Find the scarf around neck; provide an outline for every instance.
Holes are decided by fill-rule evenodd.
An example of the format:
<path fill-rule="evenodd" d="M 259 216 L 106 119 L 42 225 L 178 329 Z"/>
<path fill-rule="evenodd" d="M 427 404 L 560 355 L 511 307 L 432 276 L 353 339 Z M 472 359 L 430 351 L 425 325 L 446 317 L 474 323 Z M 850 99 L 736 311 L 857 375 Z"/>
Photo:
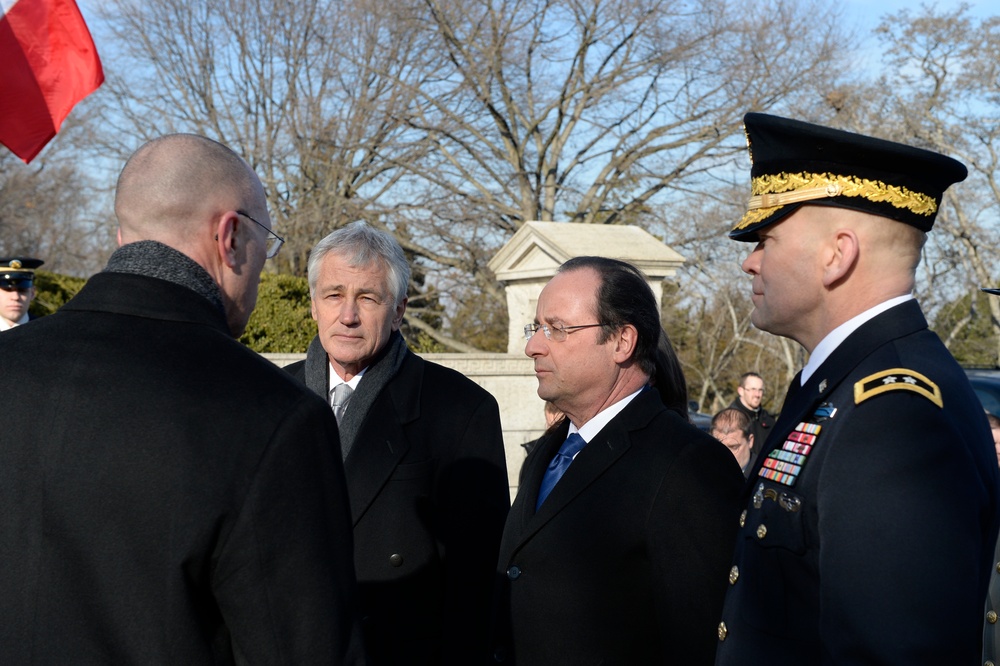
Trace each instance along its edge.
<path fill-rule="evenodd" d="M 339 425 L 339 431 L 344 461 L 353 447 L 359 431 L 374 401 L 397 373 L 409 351 L 401 334 L 396 330 L 367 369 L 353 394 Z M 317 334 L 310 343 L 304 367 L 305 384 L 329 404 L 329 371 L 330 363 Z"/>

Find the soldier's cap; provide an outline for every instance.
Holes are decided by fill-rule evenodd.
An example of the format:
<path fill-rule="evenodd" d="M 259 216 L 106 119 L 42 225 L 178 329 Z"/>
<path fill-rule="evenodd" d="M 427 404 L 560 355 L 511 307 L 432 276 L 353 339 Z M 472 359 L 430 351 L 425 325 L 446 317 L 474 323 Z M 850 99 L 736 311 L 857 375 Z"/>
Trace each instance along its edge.
<path fill-rule="evenodd" d="M 805 204 L 846 208 L 873 214 L 912 225 L 925 232 L 931 229 L 943 194 L 947 187 L 966 178 L 968 169 L 960 162 L 938 153 L 891 141 L 761 113 L 749 113 L 743 118 L 751 161 L 751 196 L 746 213 L 728 234 L 733 240 L 756 242 L 760 230 L 783 219 Z"/>
<path fill-rule="evenodd" d="M 996 295 L 1000 295 L 1000 288 L 993 288 L 981 287 L 981 291 L 982 291 L 986 293 Z"/>
<path fill-rule="evenodd" d="M 35 270 L 45 262 L 34 258 L 20 257 L 6 257 L 0 258 L 0 289 L 8 290 L 19 289 L 27 289 L 33 286 Z"/>

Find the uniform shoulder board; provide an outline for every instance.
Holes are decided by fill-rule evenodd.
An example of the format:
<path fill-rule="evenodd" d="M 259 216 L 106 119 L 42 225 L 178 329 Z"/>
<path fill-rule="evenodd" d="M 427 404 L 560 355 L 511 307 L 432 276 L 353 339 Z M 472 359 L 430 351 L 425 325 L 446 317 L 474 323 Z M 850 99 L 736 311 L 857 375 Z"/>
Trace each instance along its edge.
<path fill-rule="evenodd" d="M 872 374 L 854 384 L 855 405 L 872 397 L 891 391 L 911 391 L 923 396 L 939 407 L 944 407 L 939 387 L 925 376 L 915 371 L 901 368 L 894 368 Z"/>

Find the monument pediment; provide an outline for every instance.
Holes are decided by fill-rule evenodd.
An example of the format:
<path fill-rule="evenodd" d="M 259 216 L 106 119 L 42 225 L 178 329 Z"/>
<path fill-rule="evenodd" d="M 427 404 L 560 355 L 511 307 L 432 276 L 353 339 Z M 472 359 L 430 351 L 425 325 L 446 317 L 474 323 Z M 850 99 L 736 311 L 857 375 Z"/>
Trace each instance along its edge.
<path fill-rule="evenodd" d="M 675 275 L 676 271 L 684 262 L 684 257 L 645 230 L 634 226 L 529 221 L 525 223 L 488 263 L 499 280 L 506 282 L 552 277 L 557 267 L 574 256 L 596 255 L 625 260 L 638 267 L 653 280 Z"/>

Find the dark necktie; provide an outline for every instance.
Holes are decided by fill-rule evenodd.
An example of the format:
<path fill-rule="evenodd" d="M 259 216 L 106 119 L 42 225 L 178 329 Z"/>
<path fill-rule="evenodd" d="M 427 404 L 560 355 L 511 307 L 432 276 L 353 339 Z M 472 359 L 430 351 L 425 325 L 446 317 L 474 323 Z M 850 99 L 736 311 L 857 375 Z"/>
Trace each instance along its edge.
<path fill-rule="evenodd" d="M 578 433 L 572 433 L 564 442 L 548 466 L 540 486 L 536 506 L 537 511 L 568 468 L 574 457 L 587 443 Z"/>
<path fill-rule="evenodd" d="M 331 403 L 338 425 L 341 421 L 350 398 L 353 393 L 353 389 L 346 383 L 341 383 L 334 388 Z"/>

